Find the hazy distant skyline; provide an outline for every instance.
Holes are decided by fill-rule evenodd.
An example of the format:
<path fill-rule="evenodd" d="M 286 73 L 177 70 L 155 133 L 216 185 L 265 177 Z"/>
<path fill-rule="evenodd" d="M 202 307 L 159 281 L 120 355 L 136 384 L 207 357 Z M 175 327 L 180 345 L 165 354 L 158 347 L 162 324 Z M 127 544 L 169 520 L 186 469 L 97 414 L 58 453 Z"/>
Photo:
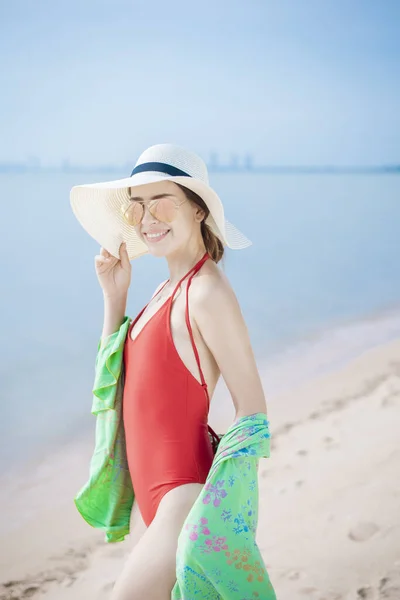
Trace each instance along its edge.
<path fill-rule="evenodd" d="M 206 161 L 217 151 L 221 162 L 229 162 L 233 154 L 252 154 L 258 163 L 283 164 L 392 164 L 400 161 L 400 4 L 394 0 L 379 4 L 368 0 L 343 1 L 298 0 L 230 2 L 204 2 L 193 5 L 182 1 L 160 2 L 102 1 L 39 2 L 17 1 L 0 5 L 0 47 L 3 63 L 0 72 L 0 161 L 25 161 L 36 155 L 43 164 L 56 165 L 65 159 L 82 164 L 133 164 L 142 150 L 155 143 L 174 142 L 199 152 Z"/>

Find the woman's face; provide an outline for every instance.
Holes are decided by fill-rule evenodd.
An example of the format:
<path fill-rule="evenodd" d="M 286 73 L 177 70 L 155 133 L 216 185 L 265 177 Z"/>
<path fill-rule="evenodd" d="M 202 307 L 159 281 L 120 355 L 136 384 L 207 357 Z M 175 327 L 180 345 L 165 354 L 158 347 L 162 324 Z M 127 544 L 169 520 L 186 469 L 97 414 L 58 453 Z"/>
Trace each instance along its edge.
<path fill-rule="evenodd" d="M 141 223 L 135 227 L 135 231 L 145 244 L 152 255 L 160 257 L 165 257 L 179 250 L 183 250 L 190 244 L 196 241 L 201 242 L 200 224 L 204 216 L 202 209 L 187 199 L 183 191 L 174 183 L 170 181 L 163 181 L 136 187 L 130 189 L 131 202 L 144 202 L 145 209 Z M 149 212 L 148 205 L 149 201 L 166 198 L 180 206 L 172 211 L 175 217 L 172 222 L 161 222 Z"/>

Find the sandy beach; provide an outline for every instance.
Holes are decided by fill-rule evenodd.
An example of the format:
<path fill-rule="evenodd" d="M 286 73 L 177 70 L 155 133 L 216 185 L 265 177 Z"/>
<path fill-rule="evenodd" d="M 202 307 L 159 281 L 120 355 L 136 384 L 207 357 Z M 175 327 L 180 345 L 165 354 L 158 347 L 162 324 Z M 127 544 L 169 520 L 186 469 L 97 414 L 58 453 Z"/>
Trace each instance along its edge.
<path fill-rule="evenodd" d="M 400 448 L 398 443 L 400 427 L 400 338 L 365 351 L 334 370 L 297 385 L 288 391 L 267 395 L 272 441 L 271 459 L 262 459 L 259 470 L 260 512 L 257 539 L 279 600 L 355 600 L 400 599 Z M 84 522 L 74 507 L 73 496 L 86 479 L 93 443 L 94 434 L 70 443 L 38 464 L 34 462 L 18 472 L 12 472 L 2 480 L 1 516 L 0 599 L 5 600 L 30 598 L 51 600 L 106 600 L 128 552 L 139 537 L 143 526 L 138 520 L 128 541 L 114 545 L 105 545 L 102 533 L 91 528 Z M 210 424 L 220 432 L 229 425 L 233 412 L 225 393 L 214 396 Z M 268 377 L 262 373 L 267 391 Z"/>

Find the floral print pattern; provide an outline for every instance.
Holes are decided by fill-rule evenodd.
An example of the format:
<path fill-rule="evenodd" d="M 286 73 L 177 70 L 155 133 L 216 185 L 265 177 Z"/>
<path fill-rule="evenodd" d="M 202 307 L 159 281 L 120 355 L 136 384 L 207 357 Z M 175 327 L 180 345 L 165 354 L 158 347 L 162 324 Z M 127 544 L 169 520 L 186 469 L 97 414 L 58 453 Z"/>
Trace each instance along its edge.
<path fill-rule="evenodd" d="M 213 499 L 213 505 L 216 507 L 220 505 L 222 499 L 227 496 L 226 490 L 222 488 L 224 481 L 217 481 L 215 484 L 209 483 L 205 485 L 205 489 L 209 492 L 203 499 L 203 503 L 206 504 L 210 503 Z"/>
<path fill-rule="evenodd" d="M 178 540 L 177 563 L 177 579 L 170 600 L 276 600 L 275 593 L 255 539 L 258 516 L 258 499 L 257 468 L 260 457 L 269 457 L 270 449 L 269 423 L 262 412 L 238 419 L 222 438 L 207 479 L 199 498 L 193 506 L 185 522 Z"/>

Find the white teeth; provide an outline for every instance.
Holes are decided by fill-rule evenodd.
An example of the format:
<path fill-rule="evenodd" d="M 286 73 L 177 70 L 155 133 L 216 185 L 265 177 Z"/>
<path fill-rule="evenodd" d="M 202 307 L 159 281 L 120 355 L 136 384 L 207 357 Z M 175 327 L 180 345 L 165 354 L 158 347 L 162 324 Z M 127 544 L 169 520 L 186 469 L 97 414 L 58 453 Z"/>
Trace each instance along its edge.
<path fill-rule="evenodd" d="M 156 238 L 164 235 L 169 232 L 167 231 L 164 232 L 155 234 L 146 234 L 148 238 Z"/>

